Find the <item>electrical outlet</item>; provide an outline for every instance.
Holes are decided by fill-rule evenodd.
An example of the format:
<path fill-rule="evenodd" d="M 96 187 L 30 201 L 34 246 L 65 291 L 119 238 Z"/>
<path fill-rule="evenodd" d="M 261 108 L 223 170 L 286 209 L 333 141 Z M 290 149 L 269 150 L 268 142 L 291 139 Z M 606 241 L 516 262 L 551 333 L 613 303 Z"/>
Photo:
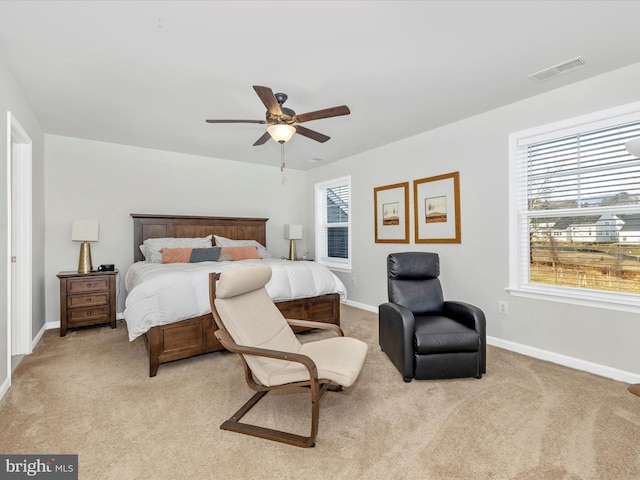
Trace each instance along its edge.
<path fill-rule="evenodd" d="M 356 279 L 355 277 L 351 277 L 351 282 L 353 286 L 356 286 L 357 282 L 356 283 Z"/>
<path fill-rule="evenodd" d="M 498 304 L 498 312 L 503 314 L 507 314 L 509 313 L 508 302 L 506 301 L 499 301 Z"/>

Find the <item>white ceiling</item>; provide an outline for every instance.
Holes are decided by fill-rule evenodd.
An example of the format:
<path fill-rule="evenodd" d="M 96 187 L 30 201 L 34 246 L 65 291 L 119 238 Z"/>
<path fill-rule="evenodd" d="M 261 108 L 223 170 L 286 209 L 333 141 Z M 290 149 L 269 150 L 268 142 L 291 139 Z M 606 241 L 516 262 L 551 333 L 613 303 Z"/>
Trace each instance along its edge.
<path fill-rule="evenodd" d="M 296 134 L 285 146 L 287 168 L 305 169 L 335 161 L 525 98 L 640 61 L 638 30 L 640 1 L 393 1 L 0 1 L 0 60 L 5 62 L 38 117 L 45 132 L 55 134 L 268 165 L 280 165 L 280 145 L 273 141 L 257 147 L 251 145 L 265 132 L 265 124 L 206 124 L 205 118 L 263 119 L 266 110 L 251 86 L 264 85 L 290 96 L 285 106 L 302 113 L 344 104 L 350 106 L 351 115 L 308 122 L 303 125 L 333 138 L 322 144 Z M 533 82 L 528 75 L 577 57 L 584 56 L 588 66 L 541 83 Z"/>

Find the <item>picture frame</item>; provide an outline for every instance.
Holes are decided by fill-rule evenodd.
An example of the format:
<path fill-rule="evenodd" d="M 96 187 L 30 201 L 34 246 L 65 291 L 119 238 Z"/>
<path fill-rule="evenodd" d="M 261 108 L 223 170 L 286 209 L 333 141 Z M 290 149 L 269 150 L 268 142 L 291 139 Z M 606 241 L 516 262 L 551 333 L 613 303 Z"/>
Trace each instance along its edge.
<path fill-rule="evenodd" d="M 409 210 L 409 182 L 405 182 L 384 186 L 374 188 L 374 212 L 375 234 L 375 243 L 409 243 L 409 225 L 410 221 Z"/>
<path fill-rule="evenodd" d="M 459 171 L 446 174 L 425 178 L 413 181 L 414 195 L 414 215 L 415 243 L 461 243 L 461 228 L 459 182 Z"/>

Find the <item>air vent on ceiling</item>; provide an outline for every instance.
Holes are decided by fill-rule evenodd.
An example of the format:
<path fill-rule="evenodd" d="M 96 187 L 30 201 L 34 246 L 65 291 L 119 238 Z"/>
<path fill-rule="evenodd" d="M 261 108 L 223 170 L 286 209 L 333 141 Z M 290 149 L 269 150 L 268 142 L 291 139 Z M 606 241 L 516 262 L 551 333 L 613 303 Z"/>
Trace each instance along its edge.
<path fill-rule="evenodd" d="M 528 77 L 537 82 L 545 81 L 560 75 L 586 66 L 586 62 L 582 56 L 545 69 L 530 75 Z"/>

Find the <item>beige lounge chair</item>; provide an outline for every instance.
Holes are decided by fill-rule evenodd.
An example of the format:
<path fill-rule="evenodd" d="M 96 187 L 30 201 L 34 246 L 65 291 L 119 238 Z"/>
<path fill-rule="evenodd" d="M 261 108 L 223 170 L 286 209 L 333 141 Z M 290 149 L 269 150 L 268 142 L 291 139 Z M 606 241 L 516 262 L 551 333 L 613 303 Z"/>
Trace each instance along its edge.
<path fill-rule="evenodd" d="M 271 277 L 271 268 L 265 264 L 238 268 L 210 274 L 210 299 L 213 316 L 218 328 L 214 335 L 227 350 L 239 354 L 243 362 L 247 384 L 257 393 L 228 420 L 223 423 L 220 428 L 302 447 L 314 446 L 318 428 L 320 399 L 327 390 L 338 391 L 353 384 L 359 375 L 368 349 L 367 344 L 357 339 L 344 336 L 341 328 L 337 325 L 299 320 L 285 319 L 268 295 L 265 286 Z M 309 437 L 240 422 L 242 418 L 265 395 L 271 390 L 292 387 L 309 387 L 311 398 L 311 431 Z M 333 330 L 336 336 L 302 344 L 291 329 L 296 326 Z"/>

